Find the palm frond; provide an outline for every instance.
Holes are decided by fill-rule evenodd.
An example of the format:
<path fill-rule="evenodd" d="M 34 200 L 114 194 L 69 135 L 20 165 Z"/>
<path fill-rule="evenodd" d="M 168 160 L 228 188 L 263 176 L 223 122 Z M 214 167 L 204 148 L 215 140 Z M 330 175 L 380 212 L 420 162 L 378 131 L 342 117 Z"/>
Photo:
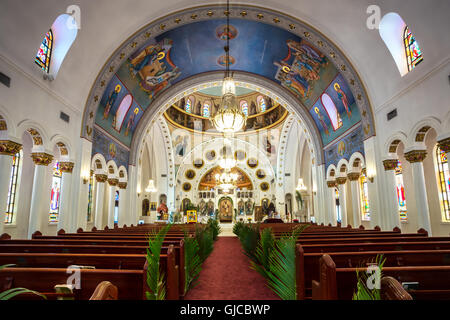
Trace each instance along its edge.
<path fill-rule="evenodd" d="M 369 288 L 368 284 L 369 280 L 373 280 L 372 276 L 366 272 L 367 269 L 362 266 L 356 270 L 357 281 L 357 285 L 356 292 L 354 292 L 352 299 L 355 300 L 381 300 L 381 293 L 379 288 Z M 378 281 L 384 276 L 382 271 L 386 258 L 384 258 L 382 254 L 375 256 L 377 257 L 368 263 L 374 265 L 375 265 L 379 268 L 380 272 Z"/>
<path fill-rule="evenodd" d="M 148 300 L 164 300 L 166 293 L 165 280 L 165 276 L 164 272 L 160 268 L 160 262 L 161 248 L 166 235 L 172 225 L 170 224 L 162 228 L 157 232 L 152 230 L 148 238 L 149 245 L 147 249 L 147 253 L 146 257 L 147 261 L 147 284 L 151 292 L 146 292 L 146 296 Z"/>
<path fill-rule="evenodd" d="M 196 238 L 187 236 L 189 235 L 185 231 L 185 236 L 184 238 L 185 242 L 184 246 L 185 256 L 185 277 L 186 277 L 184 290 L 186 295 L 188 290 L 195 286 L 201 270 L 202 261 L 199 255 L 199 251 L 200 249 Z"/>
<path fill-rule="evenodd" d="M 30 293 L 36 295 L 37 295 L 45 299 L 46 299 L 46 296 L 38 292 L 24 288 L 14 288 L 7 290 L 0 293 L 0 300 L 9 300 L 13 298 L 18 295 L 26 293 Z"/>

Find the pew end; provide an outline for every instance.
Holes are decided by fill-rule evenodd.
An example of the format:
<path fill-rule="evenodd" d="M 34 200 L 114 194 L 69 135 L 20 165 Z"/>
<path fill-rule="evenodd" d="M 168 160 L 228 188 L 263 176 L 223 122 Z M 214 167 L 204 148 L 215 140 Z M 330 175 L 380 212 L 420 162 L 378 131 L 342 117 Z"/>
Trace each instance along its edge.
<path fill-rule="evenodd" d="M 411 296 L 395 278 L 388 276 L 386 276 L 381 279 L 381 294 L 382 300 L 414 300 Z"/>
<path fill-rule="evenodd" d="M 40 231 L 35 231 L 32 235 L 32 237 L 30 238 L 35 239 L 39 237 L 43 235 L 42 234 Z"/>
<path fill-rule="evenodd" d="M 57 233 L 57 235 L 64 235 L 66 233 L 64 229 L 60 229 Z"/>
<path fill-rule="evenodd" d="M 82 229 L 81 227 L 77 229 L 77 233 L 83 233 L 83 227 Z"/>
<path fill-rule="evenodd" d="M 4 233 L 0 236 L 0 240 L 11 240 L 11 236 L 8 234 L 6 233 Z"/>
<path fill-rule="evenodd" d="M 118 288 L 108 281 L 103 281 L 98 285 L 89 300 L 118 300 Z"/>

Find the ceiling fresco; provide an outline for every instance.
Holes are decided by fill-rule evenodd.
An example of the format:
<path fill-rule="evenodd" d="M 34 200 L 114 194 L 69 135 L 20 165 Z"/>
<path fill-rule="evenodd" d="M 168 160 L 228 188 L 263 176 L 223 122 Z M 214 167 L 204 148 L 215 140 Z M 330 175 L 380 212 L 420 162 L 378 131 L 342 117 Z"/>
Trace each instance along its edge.
<path fill-rule="evenodd" d="M 163 33 L 155 38 L 150 38 L 123 62 L 107 86 L 100 100 L 95 119 L 94 131 L 99 131 L 129 151 L 134 132 L 144 112 L 159 93 L 176 83 L 192 76 L 210 71 L 224 70 L 227 62 L 223 57 L 226 36 L 225 19 L 213 19 L 186 24 Z M 272 25 L 255 21 L 239 19 L 230 19 L 230 69 L 259 75 L 278 83 L 292 92 L 308 110 L 318 129 L 325 147 L 350 130 L 354 130 L 362 118 L 347 82 L 332 63 L 314 45 L 292 33 Z M 94 144 L 105 143 L 103 139 L 98 141 L 94 139 Z"/>

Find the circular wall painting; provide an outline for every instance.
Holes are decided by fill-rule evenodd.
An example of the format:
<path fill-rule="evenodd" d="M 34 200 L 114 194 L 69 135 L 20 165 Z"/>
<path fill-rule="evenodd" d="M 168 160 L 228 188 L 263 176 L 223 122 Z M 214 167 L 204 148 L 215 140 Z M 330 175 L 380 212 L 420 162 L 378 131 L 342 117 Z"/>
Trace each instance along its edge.
<path fill-rule="evenodd" d="M 264 182 L 260 184 L 260 187 L 261 191 L 265 191 L 269 190 L 269 186 L 270 187 L 268 183 L 266 182 Z"/>
<path fill-rule="evenodd" d="M 258 165 L 258 160 L 254 158 L 251 158 L 247 160 L 247 165 L 251 168 L 256 168 Z"/>
<path fill-rule="evenodd" d="M 183 189 L 183 191 L 187 192 L 191 190 L 191 184 L 189 183 L 184 183 L 182 187 Z"/>
<path fill-rule="evenodd" d="M 264 179 L 266 176 L 265 172 L 263 171 L 265 170 L 259 169 L 256 171 L 256 175 L 258 179 Z"/>
<path fill-rule="evenodd" d="M 245 151 L 241 150 L 237 150 L 234 155 L 235 159 L 241 161 L 242 161 L 246 158 L 246 154 Z"/>
<path fill-rule="evenodd" d="M 194 179 L 195 175 L 196 177 L 196 172 L 194 170 L 190 169 L 185 172 L 185 177 L 190 180 Z"/>
<path fill-rule="evenodd" d="M 205 156 L 208 161 L 211 161 L 215 159 L 216 157 L 216 152 L 213 150 L 209 150 L 211 151 L 206 152 Z"/>
<path fill-rule="evenodd" d="M 228 37 L 229 40 L 235 39 L 237 37 L 238 33 L 237 28 L 232 25 L 226 26 L 228 25 L 220 25 L 220 26 L 216 28 L 216 35 L 218 39 L 226 41 Z"/>
<path fill-rule="evenodd" d="M 222 67 L 226 67 L 227 62 L 227 58 L 226 55 L 223 55 L 219 57 L 217 61 L 218 65 Z M 233 56 L 230 55 L 229 57 L 228 64 L 230 66 L 234 64 L 235 64 L 236 60 Z"/>
<path fill-rule="evenodd" d="M 194 159 L 193 166 L 198 169 L 199 169 L 203 167 L 204 163 L 203 159 L 196 159 L 195 161 Z"/>

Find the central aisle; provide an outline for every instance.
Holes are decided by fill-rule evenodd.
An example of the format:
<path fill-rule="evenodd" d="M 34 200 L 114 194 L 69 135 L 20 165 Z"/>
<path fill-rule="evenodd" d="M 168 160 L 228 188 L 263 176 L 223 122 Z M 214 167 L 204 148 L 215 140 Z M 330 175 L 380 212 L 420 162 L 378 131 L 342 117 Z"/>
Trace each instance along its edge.
<path fill-rule="evenodd" d="M 205 262 L 201 271 L 197 285 L 185 295 L 185 300 L 279 300 L 278 296 L 269 289 L 266 285 L 265 279 L 255 271 L 251 269 L 249 259 L 243 254 L 238 237 L 219 237 L 214 246 L 214 250 Z"/>

